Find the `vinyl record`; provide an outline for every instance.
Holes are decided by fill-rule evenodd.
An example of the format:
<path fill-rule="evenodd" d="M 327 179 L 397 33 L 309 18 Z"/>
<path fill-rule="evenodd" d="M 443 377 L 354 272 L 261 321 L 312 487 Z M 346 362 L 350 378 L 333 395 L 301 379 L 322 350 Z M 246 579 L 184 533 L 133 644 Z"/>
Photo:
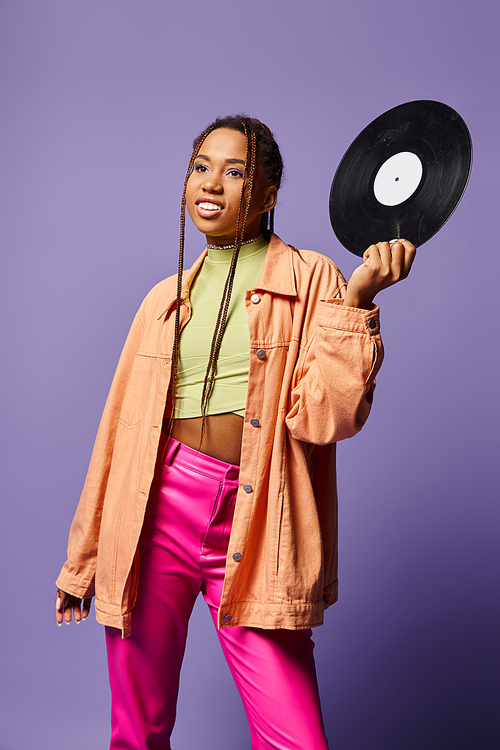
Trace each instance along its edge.
<path fill-rule="evenodd" d="M 457 112 L 445 104 L 435 101 L 422 100 L 405 103 L 389 110 L 374 120 L 358 135 L 344 155 L 338 167 L 331 186 L 329 206 L 331 224 L 338 239 L 351 252 L 361 257 L 367 247 L 376 242 L 404 238 L 419 246 L 428 240 L 443 226 L 459 203 L 468 182 L 472 161 L 472 143 L 466 124 Z"/>

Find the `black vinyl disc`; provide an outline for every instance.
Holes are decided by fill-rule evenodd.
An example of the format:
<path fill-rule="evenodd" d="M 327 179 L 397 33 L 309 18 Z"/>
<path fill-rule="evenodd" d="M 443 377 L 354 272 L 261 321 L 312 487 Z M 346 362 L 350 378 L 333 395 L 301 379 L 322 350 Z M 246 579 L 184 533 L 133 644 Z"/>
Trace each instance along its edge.
<path fill-rule="evenodd" d="M 467 126 L 458 113 L 447 105 L 436 101 L 420 100 L 402 104 L 389 110 L 372 121 L 355 139 L 344 155 L 336 171 L 330 191 L 329 208 L 332 227 L 339 241 L 352 253 L 361 256 L 370 244 L 405 237 L 418 247 L 428 240 L 443 226 L 459 203 L 468 182 L 472 161 L 472 142 Z"/>

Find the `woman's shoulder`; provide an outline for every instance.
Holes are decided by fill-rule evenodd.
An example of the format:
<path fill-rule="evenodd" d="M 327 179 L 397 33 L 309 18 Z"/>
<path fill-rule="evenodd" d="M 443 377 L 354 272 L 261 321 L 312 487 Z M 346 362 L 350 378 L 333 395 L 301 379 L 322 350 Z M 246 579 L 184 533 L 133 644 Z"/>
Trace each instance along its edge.
<path fill-rule="evenodd" d="M 306 249 L 300 248 L 290 243 L 286 243 L 276 235 L 272 235 L 273 242 L 282 245 L 287 245 L 291 250 L 297 266 L 303 265 L 311 270 L 315 270 L 330 269 L 333 273 L 341 274 L 338 266 L 327 256 L 315 250 Z"/>
<path fill-rule="evenodd" d="M 175 302 L 177 295 L 177 284 L 178 274 L 176 273 L 160 281 L 148 292 L 141 305 L 140 312 L 147 317 L 154 316 L 162 316 Z M 190 268 L 184 269 L 182 286 L 184 291 L 187 286 L 199 267 L 205 254 L 205 251 L 195 262 Z"/>
<path fill-rule="evenodd" d="M 301 249 L 291 246 L 292 250 L 297 254 L 300 259 L 312 268 L 323 269 L 327 267 L 336 273 L 340 273 L 338 266 L 327 256 L 315 250 Z"/>
<path fill-rule="evenodd" d="M 159 315 L 176 299 L 178 274 L 176 273 L 157 283 L 149 292 L 143 301 L 143 305 L 155 309 L 160 308 Z M 194 276 L 202 263 L 207 251 L 205 249 L 190 267 L 183 270 L 183 276 L 182 285 L 184 294 Z"/>
<path fill-rule="evenodd" d="M 143 299 L 137 312 L 136 319 L 141 323 L 143 327 L 147 327 L 155 321 L 160 319 L 168 310 L 172 304 L 175 304 L 177 287 L 177 275 L 173 275 L 162 280 L 153 286 Z"/>
<path fill-rule="evenodd" d="M 302 278 L 309 285 L 313 279 L 320 281 L 328 286 L 334 285 L 343 286 L 346 282 L 338 266 L 327 256 L 315 250 L 299 248 L 290 243 L 288 246 L 292 252 L 292 257 L 295 273 L 299 280 Z"/>
<path fill-rule="evenodd" d="M 167 304 L 171 298 L 176 296 L 176 287 L 177 275 L 172 275 L 160 281 L 151 288 L 142 301 L 141 308 L 152 312 L 163 305 Z"/>
<path fill-rule="evenodd" d="M 172 294 L 176 292 L 177 280 L 177 274 L 165 278 L 155 284 L 150 290 L 144 299 L 154 302 L 164 299 Z"/>

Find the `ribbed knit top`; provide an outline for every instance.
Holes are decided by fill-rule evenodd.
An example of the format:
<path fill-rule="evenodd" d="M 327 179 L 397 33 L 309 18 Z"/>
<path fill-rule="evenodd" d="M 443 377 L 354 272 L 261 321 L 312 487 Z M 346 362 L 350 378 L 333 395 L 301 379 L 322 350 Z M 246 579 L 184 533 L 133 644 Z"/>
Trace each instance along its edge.
<path fill-rule="evenodd" d="M 232 255 L 233 249 L 210 248 L 190 288 L 191 318 L 180 336 L 175 412 L 175 419 L 201 417 L 201 398 L 210 352 L 212 338 Z M 269 243 L 263 238 L 241 247 L 238 258 L 226 326 L 218 358 L 214 387 L 207 409 L 207 415 L 232 412 L 244 417 L 249 371 L 249 347 L 248 316 L 245 301 L 245 293 L 257 284 L 264 262 Z"/>

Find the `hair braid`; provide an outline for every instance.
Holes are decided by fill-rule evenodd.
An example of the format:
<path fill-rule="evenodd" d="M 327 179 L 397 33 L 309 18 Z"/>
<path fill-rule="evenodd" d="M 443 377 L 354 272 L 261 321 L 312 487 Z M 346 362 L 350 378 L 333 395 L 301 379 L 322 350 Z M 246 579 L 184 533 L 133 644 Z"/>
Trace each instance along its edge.
<path fill-rule="evenodd" d="M 195 141 L 184 183 L 181 203 L 180 224 L 180 235 L 179 258 L 177 281 L 176 306 L 172 354 L 171 375 L 167 400 L 170 394 L 171 400 L 171 408 L 168 420 L 167 438 L 170 438 L 173 427 L 175 406 L 175 397 L 178 367 L 179 344 L 180 334 L 180 308 L 181 304 L 183 271 L 185 236 L 186 193 L 188 181 L 192 171 L 195 159 L 204 140 L 207 136 L 214 128 L 214 123 L 203 131 Z"/>
<path fill-rule="evenodd" d="M 215 129 L 226 128 L 240 131 L 246 135 L 246 147 L 245 166 L 246 178 L 243 183 L 238 208 L 235 238 L 235 244 L 219 310 L 211 345 L 209 360 L 205 377 L 201 401 L 202 423 L 199 450 L 204 436 L 206 412 L 215 381 L 218 357 L 225 329 L 237 264 L 250 208 L 257 160 L 263 165 L 265 179 L 269 185 L 274 185 L 279 189 L 283 173 L 283 163 L 278 146 L 270 129 L 258 120 L 242 115 L 235 115 L 223 118 L 218 118 L 212 123 L 195 139 L 182 194 L 180 221 L 180 241 L 175 320 L 172 353 L 172 368 L 167 400 L 171 399 L 171 407 L 168 418 L 167 439 L 171 436 L 174 420 L 179 351 L 180 329 L 180 309 L 181 305 L 185 234 L 186 193 L 188 181 L 191 175 L 196 157 L 206 137 Z M 262 215 L 260 231 L 267 232 L 269 222 L 269 231 L 274 232 L 274 207 L 270 212 Z M 245 206 L 243 207 L 246 188 Z"/>
<path fill-rule="evenodd" d="M 244 234 L 252 197 L 253 183 L 256 165 L 256 139 L 254 131 L 250 133 L 243 122 L 247 142 L 245 160 L 245 170 L 248 175 L 248 183 L 246 179 L 242 186 L 238 208 L 235 243 L 230 266 L 222 297 L 217 320 L 211 345 L 209 360 L 205 377 L 201 401 L 202 419 L 202 424 L 200 442 L 200 449 L 204 434 L 206 413 L 209 400 L 213 390 L 217 368 L 217 361 L 226 325 L 227 317 L 235 274 L 237 261 L 243 240 Z M 246 200 L 242 220 L 241 211 L 246 187 Z M 250 152 L 250 164 L 248 170 L 249 154 Z"/>

